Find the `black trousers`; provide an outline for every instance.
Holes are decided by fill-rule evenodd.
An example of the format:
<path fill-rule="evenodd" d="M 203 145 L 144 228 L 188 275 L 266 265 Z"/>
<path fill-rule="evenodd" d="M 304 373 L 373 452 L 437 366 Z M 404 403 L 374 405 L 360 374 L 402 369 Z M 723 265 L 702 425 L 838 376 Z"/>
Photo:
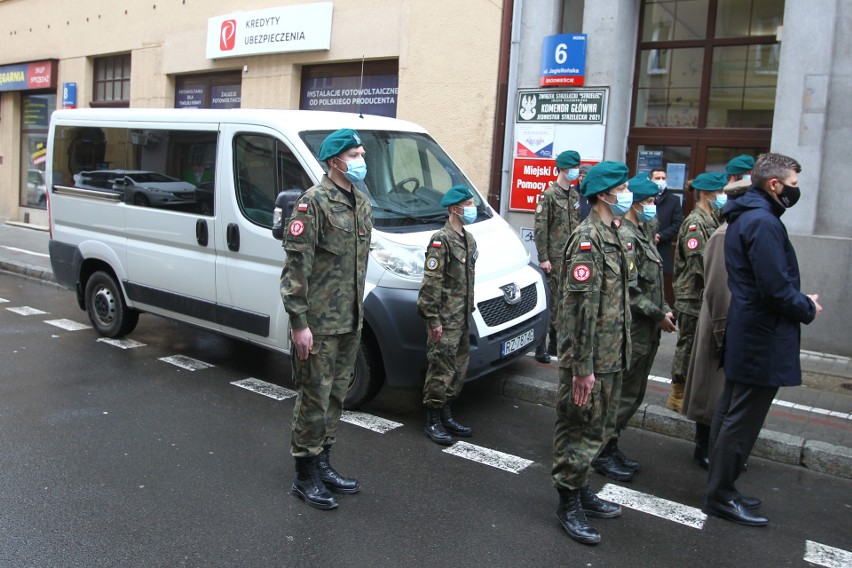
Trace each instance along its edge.
<path fill-rule="evenodd" d="M 709 475 L 705 503 L 725 503 L 738 498 L 739 494 L 734 485 L 753 448 L 778 388 L 749 385 L 726 380 L 723 392 L 717 404 L 710 435 Z"/>

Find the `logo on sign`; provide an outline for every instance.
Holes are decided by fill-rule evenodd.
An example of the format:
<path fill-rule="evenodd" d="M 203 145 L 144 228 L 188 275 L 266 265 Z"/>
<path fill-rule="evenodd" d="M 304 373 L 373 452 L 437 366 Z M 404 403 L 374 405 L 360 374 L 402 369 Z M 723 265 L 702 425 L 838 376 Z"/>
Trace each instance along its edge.
<path fill-rule="evenodd" d="M 223 21 L 220 30 L 220 51 L 229 51 L 233 50 L 236 44 L 236 20 L 231 19 Z"/>
<path fill-rule="evenodd" d="M 28 87 L 34 89 L 45 88 L 49 88 L 52 82 L 51 73 L 51 66 L 46 64 L 36 63 L 28 65 L 27 76 L 27 81 Z"/>

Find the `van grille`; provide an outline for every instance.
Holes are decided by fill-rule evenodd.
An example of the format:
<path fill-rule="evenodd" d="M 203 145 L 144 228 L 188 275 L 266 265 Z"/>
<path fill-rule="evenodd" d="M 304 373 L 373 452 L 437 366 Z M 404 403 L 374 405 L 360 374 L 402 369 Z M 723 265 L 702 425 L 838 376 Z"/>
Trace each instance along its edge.
<path fill-rule="evenodd" d="M 479 310 L 485 323 L 490 327 L 496 326 L 521 316 L 531 311 L 537 305 L 537 290 L 535 284 L 531 284 L 521 290 L 521 300 L 518 304 L 512 305 L 508 304 L 502 296 L 491 299 L 477 304 Z"/>

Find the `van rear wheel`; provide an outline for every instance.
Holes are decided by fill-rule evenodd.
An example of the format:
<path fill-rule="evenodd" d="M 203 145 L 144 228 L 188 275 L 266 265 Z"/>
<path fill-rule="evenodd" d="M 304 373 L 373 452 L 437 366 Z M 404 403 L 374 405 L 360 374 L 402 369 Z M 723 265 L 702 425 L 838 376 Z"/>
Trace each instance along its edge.
<path fill-rule="evenodd" d="M 91 275 L 86 285 L 85 294 L 85 300 L 86 310 L 93 325 L 100 335 L 111 338 L 117 338 L 128 334 L 134 330 L 138 322 L 139 312 L 127 307 L 120 288 L 114 277 L 106 272 L 98 271 Z"/>
<path fill-rule="evenodd" d="M 347 395 L 344 401 L 344 409 L 356 409 L 372 400 L 378 394 L 383 382 L 380 370 L 382 366 L 376 361 L 374 352 L 362 341 L 356 357 L 355 370 Z"/>

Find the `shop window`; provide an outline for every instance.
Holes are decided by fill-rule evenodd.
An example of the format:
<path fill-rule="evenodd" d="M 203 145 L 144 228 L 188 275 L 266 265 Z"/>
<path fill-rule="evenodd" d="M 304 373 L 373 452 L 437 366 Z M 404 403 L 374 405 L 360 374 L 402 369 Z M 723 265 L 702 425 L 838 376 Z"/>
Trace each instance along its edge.
<path fill-rule="evenodd" d="M 175 100 L 175 108 L 199 108 L 216 109 L 241 108 L 241 77 L 240 72 L 235 73 L 223 73 L 208 75 L 178 77 L 176 81 Z"/>
<path fill-rule="evenodd" d="M 396 117 L 398 89 L 398 62 L 394 60 L 346 64 L 334 64 L 303 67 L 300 110 L 312 110 L 348 112 Z"/>
<path fill-rule="evenodd" d="M 95 74 L 92 106 L 129 106 L 130 94 L 130 72 L 131 58 L 130 53 L 116 56 L 97 58 L 94 63 Z"/>
<path fill-rule="evenodd" d="M 46 209 L 46 186 L 45 181 L 47 140 L 50 115 L 56 107 L 56 95 L 52 94 L 22 95 L 21 148 L 21 155 L 20 206 Z"/>

